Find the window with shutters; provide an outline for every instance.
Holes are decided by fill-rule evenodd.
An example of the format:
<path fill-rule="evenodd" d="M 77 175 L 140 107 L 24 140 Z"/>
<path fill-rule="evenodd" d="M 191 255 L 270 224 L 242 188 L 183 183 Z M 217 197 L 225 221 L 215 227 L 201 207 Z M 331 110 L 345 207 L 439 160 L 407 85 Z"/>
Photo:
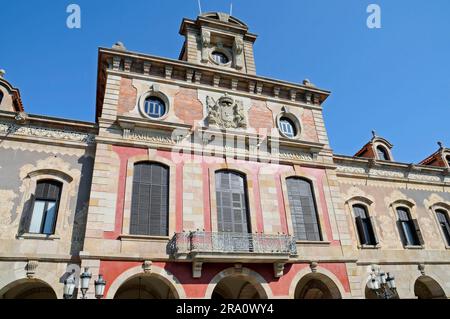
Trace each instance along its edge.
<path fill-rule="evenodd" d="M 371 218 L 369 215 L 366 207 L 358 204 L 353 206 L 353 210 L 355 218 L 355 223 L 356 223 L 359 240 L 361 245 L 370 245 L 374 246 L 378 244 L 377 238 L 376 238 L 374 230 L 374 226 Z"/>
<path fill-rule="evenodd" d="M 287 189 L 293 227 L 294 235 L 297 240 L 318 241 L 322 240 L 319 226 L 316 205 L 312 185 L 309 181 L 296 177 L 286 179 Z"/>
<path fill-rule="evenodd" d="M 398 224 L 400 233 L 404 246 L 419 246 L 424 244 L 423 238 L 417 221 L 416 219 L 412 219 L 408 208 L 404 207 L 397 207 L 398 220 Z"/>
<path fill-rule="evenodd" d="M 130 234 L 134 235 L 155 236 L 168 236 L 168 221 L 169 199 L 169 169 L 165 166 L 160 164 L 147 162 L 135 163 L 134 170 L 132 192 L 132 197 L 130 223 Z"/>
<path fill-rule="evenodd" d="M 251 226 L 249 222 L 249 217 L 247 199 L 247 187 L 245 177 L 238 173 L 231 171 L 220 171 L 215 174 L 216 186 L 217 216 L 218 231 L 221 232 L 244 233 L 251 233 Z"/>
<path fill-rule="evenodd" d="M 390 159 L 389 154 L 386 148 L 380 145 L 376 147 L 378 159 L 381 160 L 389 161 Z"/>
<path fill-rule="evenodd" d="M 32 212 L 28 227 L 28 233 L 33 234 L 53 235 L 55 232 L 55 228 L 57 219 L 58 211 L 62 188 L 62 183 L 50 180 L 37 181 L 36 189 L 34 195 Z"/>
<path fill-rule="evenodd" d="M 447 212 L 443 210 L 436 210 L 437 218 L 443 234 L 445 239 L 446 245 L 449 246 L 450 246 L 450 226 L 449 217 Z"/>

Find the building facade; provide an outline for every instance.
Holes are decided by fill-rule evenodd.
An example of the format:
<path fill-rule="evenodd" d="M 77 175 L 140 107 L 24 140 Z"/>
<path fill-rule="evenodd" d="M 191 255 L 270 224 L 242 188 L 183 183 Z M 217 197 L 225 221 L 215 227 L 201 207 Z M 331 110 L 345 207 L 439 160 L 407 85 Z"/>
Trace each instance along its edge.
<path fill-rule="evenodd" d="M 417 165 L 394 162 L 392 144 L 377 135 L 354 156 L 335 155 L 331 149 L 323 118 L 323 107 L 330 92 L 317 87 L 308 80 L 300 84 L 257 76 L 253 47 L 257 38 L 242 21 L 223 13 L 205 13 L 194 20 L 184 19 L 179 32 L 185 39 L 178 61 L 129 51 L 122 43 L 99 49 L 96 123 L 86 123 L 29 115 L 24 112 L 19 91 L 0 78 L 0 200 L 1 251 L 0 256 L 0 298 L 63 298 L 64 280 L 73 273 L 77 278 L 86 266 L 96 279 L 101 274 L 106 281 L 105 298 L 215 298 L 219 299 L 312 298 L 371 298 L 375 295 L 369 288 L 372 268 L 390 272 L 396 276 L 398 298 L 445 298 L 450 295 L 450 180 L 449 167 L 450 151 L 441 145 L 438 151 Z M 86 296 L 94 299 L 94 280 Z"/>

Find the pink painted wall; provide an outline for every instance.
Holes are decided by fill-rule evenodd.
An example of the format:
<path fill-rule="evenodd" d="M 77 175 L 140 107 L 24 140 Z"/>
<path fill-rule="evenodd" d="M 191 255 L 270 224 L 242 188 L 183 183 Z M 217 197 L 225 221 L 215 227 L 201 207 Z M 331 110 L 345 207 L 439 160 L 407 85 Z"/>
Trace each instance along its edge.
<path fill-rule="evenodd" d="M 222 271 L 233 266 L 229 264 L 203 264 L 202 277 L 198 279 L 192 278 L 192 263 L 172 263 L 156 262 L 152 264 L 164 269 L 172 274 L 184 288 L 187 298 L 202 298 L 205 296 L 208 286 L 213 278 Z M 292 264 L 286 265 L 285 269 L 284 276 L 280 278 L 274 278 L 273 269 L 273 264 L 244 264 L 243 266 L 256 272 L 263 277 L 268 284 L 274 297 L 289 296 L 289 290 L 292 284 L 296 285 L 301 278 L 298 278 L 298 282 L 292 283 L 298 273 L 309 266 L 308 264 Z M 100 272 L 108 283 L 104 294 L 107 295 L 110 285 L 124 272 L 131 268 L 143 265 L 139 262 L 102 261 L 100 265 Z M 324 263 L 319 266 L 334 274 L 338 279 L 343 287 L 345 292 L 350 292 L 350 287 L 347 275 L 345 264 L 339 263 Z"/>
<path fill-rule="evenodd" d="M 288 227 L 284 199 L 281 184 L 281 175 L 289 172 L 293 172 L 293 166 L 273 164 L 259 163 L 239 160 L 229 161 L 251 173 L 246 177 L 254 182 L 254 203 L 256 224 L 253 229 L 258 232 L 264 232 L 263 214 L 261 204 L 261 193 L 259 186 L 258 178 L 260 170 L 269 166 L 274 167 L 274 178 L 276 183 L 277 195 L 280 217 L 280 223 L 284 232 L 288 233 Z M 129 158 L 139 155 L 144 155 L 149 151 L 145 149 L 117 146 L 113 146 L 113 151 L 118 154 L 120 161 L 119 186 L 117 199 L 115 229 L 113 232 L 104 232 L 104 238 L 109 239 L 117 239 L 121 233 L 124 207 L 124 200 L 127 171 L 127 166 Z M 321 206 L 324 216 L 322 228 L 326 233 L 329 239 L 333 238 L 332 233 L 329 216 L 329 211 L 326 203 L 325 194 L 324 183 L 326 176 L 325 170 L 312 168 L 301 167 L 302 172 L 306 175 L 312 177 L 316 180 L 317 188 L 320 193 L 314 195 L 320 199 Z M 203 189 L 204 195 L 203 199 L 204 207 L 204 224 L 205 230 L 211 230 L 211 223 L 212 215 L 216 212 L 211 212 L 210 205 L 210 185 L 208 169 L 210 165 L 215 165 L 207 163 L 224 163 L 225 159 L 220 159 L 209 157 L 203 157 L 199 164 L 202 168 L 203 174 Z M 176 231 L 179 232 L 183 231 L 183 186 L 183 170 L 184 162 L 191 159 L 189 155 L 177 154 L 174 162 L 177 170 L 176 187 L 177 191 L 176 196 Z M 170 160 L 174 159 L 172 152 L 164 151 L 157 151 L 157 155 Z M 331 245 L 340 245 L 339 241 L 331 241 Z"/>

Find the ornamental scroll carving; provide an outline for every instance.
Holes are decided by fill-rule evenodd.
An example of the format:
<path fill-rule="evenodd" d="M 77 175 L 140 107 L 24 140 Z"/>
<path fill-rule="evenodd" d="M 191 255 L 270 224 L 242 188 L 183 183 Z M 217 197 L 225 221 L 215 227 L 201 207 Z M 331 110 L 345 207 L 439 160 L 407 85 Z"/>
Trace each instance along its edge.
<path fill-rule="evenodd" d="M 226 129 L 231 128 L 236 129 L 240 128 L 245 129 L 247 128 L 247 124 L 246 117 L 244 113 L 243 103 L 241 101 L 237 101 L 231 97 L 227 93 L 216 101 L 212 97 L 208 96 L 206 99 L 208 111 L 207 122 L 210 125 L 214 125 Z"/>

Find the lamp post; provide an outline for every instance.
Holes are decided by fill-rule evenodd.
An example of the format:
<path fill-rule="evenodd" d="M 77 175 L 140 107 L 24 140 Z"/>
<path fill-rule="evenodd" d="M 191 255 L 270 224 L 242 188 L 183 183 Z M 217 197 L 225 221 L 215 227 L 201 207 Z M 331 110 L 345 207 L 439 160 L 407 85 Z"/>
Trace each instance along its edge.
<path fill-rule="evenodd" d="M 90 281 L 93 275 L 89 272 L 89 268 L 86 267 L 84 271 L 80 276 L 80 289 L 82 293 L 82 299 L 87 299 L 86 294 L 89 288 Z M 64 282 L 64 299 L 72 299 L 74 291 L 76 284 L 75 273 L 73 272 Z M 100 274 L 98 278 L 94 283 L 95 287 L 95 297 L 98 299 L 102 299 L 104 296 L 104 291 L 106 286 L 106 282 L 101 274 Z"/>
<path fill-rule="evenodd" d="M 389 272 L 387 274 L 373 268 L 371 274 L 370 273 L 371 278 L 368 283 L 368 287 L 376 294 L 379 299 L 394 299 L 398 298 L 396 288 L 395 277 L 391 276 Z"/>
<path fill-rule="evenodd" d="M 80 286 L 82 294 L 82 299 L 87 299 L 86 296 L 86 294 L 89 288 L 89 284 L 91 277 L 92 279 L 92 275 L 89 271 L 89 269 L 90 268 L 86 267 L 84 272 L 80 275 Z"/>
<path fill-rule="evenodd" d="M 64 299 L 71 299 L 73 296 L 74 291 L 76 283 L 74 271 L 64 282 Z"/>
<path fill-rule="evenodd" d="M 103 277 L 104 276 L 100 274 L 98 280 L 97 280 L 94 282 L 95 286 L 95 297 L 98 299 L 102 299 L 104 295 L 104 291 L 106 286 L 106 282 Z"/>

